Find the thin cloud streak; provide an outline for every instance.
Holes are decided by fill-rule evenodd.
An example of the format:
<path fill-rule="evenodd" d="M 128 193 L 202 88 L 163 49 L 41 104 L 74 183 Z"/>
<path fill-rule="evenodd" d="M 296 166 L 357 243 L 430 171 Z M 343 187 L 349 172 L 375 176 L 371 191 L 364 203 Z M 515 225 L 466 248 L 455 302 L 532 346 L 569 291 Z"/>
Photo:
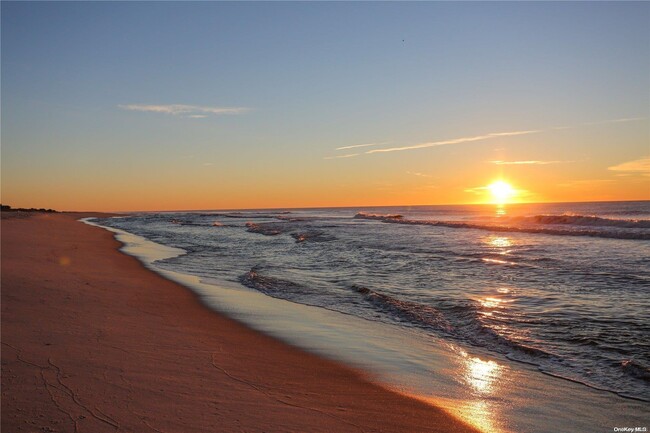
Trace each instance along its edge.
<path fill-rule="evenodd" d="M 555 126 L 544 129 L 498 132 L 483 135 L 430 142 L 423 143 L 407 146 L 368 150 L 362 154 L 384 153 L 400 151 L 421 149 L 446 145 L 457 144 L 480 141 L 501 137 L 515 136 L 540 133 L 555 130 L 563 130 L 576 128 L 581 126 L 628 122 L 646 120 L 648 117 L 630 117 L 628 118 L 621 118 L 569 126 Z M 575 162 L 575 161 L 490 161 L 490 162 L 501 165 L 539 164 L 540 165 Z M 354 148 L 376 146 L 388 143 L 368 143 L 366 144 L 347 146 L 336 148 L 336 150 L 342 150 Z M 323 159 L 333 159 L 357 156 L 360 154 L 352 154 L 336 157 L 326 157 Z"/>
<path fill-rule="evenodd" d="M 349 158 L 354 157 L 360 155 L 359 153 L 355 153 L 351 154 L 347 154 L 343 155 L 333 156 L 324 157 L 323 159 L 329 160 L 332 159 Z"/>
<path fill-rule="evenodd" d="M 124 105 L 117 105 L 121 109 L 130 111 L 149 112 L 175 115 L 183 115 L 187 117 L 197 118 L 204 117 L 209 114 L 213 115 L 232 114 L 240 114 L 249 111 L 249 109 L 244 107 L 220 107 L 202 106 L 179 104 L 158 105 L 144 104 L 128 104 Z"/>
<path fill-rule="evenodd" d="M 431 175 L 418 172 L 414 172 L 408 171 L 405 173 L 412 175 L 420 177 L 432 177 Z"/>
<path fill-rule="evenodd" d="M 589 126 L 608 124 L 615 123 L 620 123 L 644 120 L 647 118 L 643 117 L 629 117 L 627 118 L 623 118 L 611 119 L 603 121 L 597 122 L 590 122 L 582 123 L 582 125 Z"/>
<path fill-rule="evenodd" d="M 496 137 L 511 136 L 523 135 L 537 133 L 541 132 L 541 130 L 529 130 L 525 131 L 517 131 L 505 132 L 491 133 L 483 135 L 446 140 L 434 142 L 428 142 L 410 146 L 398 147 L 383 149 L 375 149 L 365 152 L 366 154 L 390 152 L 410 150 L 433 147 L 452 144 L 457 144 L 469 142 L 481 141 L 491 139 Z"/>
<path fill-rule="evenodd" d="M 650 157 L 646 157 L 636 160 L 630 161 L 613 166 L 609 167 L 608 166 L 608 170 L 616 171 L 631 172 L 638 172 L 643 173 L 650 172 Z"/>
<path fill-rule="evenodd" d="M 632 117 L 628 118 L 621 118 L 612 120 L 609 122 L 614 123 L 629 122 L 634 121 L 643 120 L 646 118 L 642 117 Z"/>
<path fill-rule="evenodd" d="M 500 165 L 547 165 L 551 164 L 570 163 L 575 161 L 562 161 L 558 160 L 552 161 L 527 160 L 515 161 L 491 160 L 493 161 L 486 161 L 493 164 Z"/>
<path fill-rule="evenodd" d="M 371 143 L 355 145 L 341 147 L 334 149 L 337 150 L 343 150 L 355 148 L 366 147 L 384 145 L 390 143 L 388 142 L 382 142 L 378 143 Z"/>
<path fill-rule="evenodd" d="M 613 179 L 581 179 L 583 180 L 578 180 L 560 183 L 555 186 L 564 187 L 569 187 L 567 188 L 576 187 L 581 187 L 585 186 L 590 187 L 595 187 L 599 185 L 603 185 L 610 184 L 617 181 Z"/>

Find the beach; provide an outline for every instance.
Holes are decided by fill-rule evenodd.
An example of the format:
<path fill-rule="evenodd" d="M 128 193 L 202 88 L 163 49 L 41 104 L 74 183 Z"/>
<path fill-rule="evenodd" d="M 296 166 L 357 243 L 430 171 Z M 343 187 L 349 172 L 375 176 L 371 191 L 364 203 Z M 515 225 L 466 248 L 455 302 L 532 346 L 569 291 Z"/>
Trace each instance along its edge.
<path fill-rule="evenodd" d="M 37 214 L 22 218 L 2 219 L 2 430 L 16 432 L 107 432 L 118 431 L 193 432 L 216 431 L 253 432 L 334 432 L 345 431 L 464 432 L 475 431 L 438 408 L 394 393 L 373 383 L 357 371 L 297 349 L 205 308 L 190 291 L 145 269 L 138 260 L 118 252 L 120 245 L 109 231 L 79 223 L 78 219 L 92 214 Z"/>

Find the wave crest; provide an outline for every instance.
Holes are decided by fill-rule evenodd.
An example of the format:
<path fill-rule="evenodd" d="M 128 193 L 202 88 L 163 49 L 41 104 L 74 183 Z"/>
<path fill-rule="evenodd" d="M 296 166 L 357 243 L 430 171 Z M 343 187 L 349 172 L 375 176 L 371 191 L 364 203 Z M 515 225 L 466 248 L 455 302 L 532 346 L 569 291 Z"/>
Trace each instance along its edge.
<path fill-rule="evenodd" d="M 536 224 L 589 226 L 604 227 L 637 228 L 650 228 L 650 220 L 613 219 L 600 217 L 589 215 L 567 214 L 557 215 L 547 214 L 524 217 L 516 217 L 511 219 L 526 222 L 531 222 Z"/>
<path fill-rule="evenodd" d="M 585 224 L 569 223 L 563 223 L 558 221 L 580 221 L 580 219 L 552 218 L 547 219 L 557 221 L 555 224 L 563 224 L 577 226 L 565 229 L 545 227 L 538 225 L 529 225 L 525 224 L 520 226 L 510 225 L 502 225 L 453 221 L 406 220 L 400 215 L 391 215 L 369 214 L 359 212 L 353 218 L 358 219 L 378 220 L 387 223 L 437 226 L 458 229 L 475 229 L 496 232 L 515 232 L 561 236 L 582 236 L 621 239 L 642 240 L 650 240 L 650 231 L 643 230 L 650 227 L 650 221 L 644 220 L 613 220 L 597 217 L 591 217 L 585 221 L 592 221 L 591 226 L 597 226 L 594 222 L 598 220 L 599 227 L 587 229 L 579 228 Z M 631 228 L 622 224 L 637 224 Z M 603 221 L 611 222 L 603 228 Z M 513 217 L 512 222 L 518 223 Z"/>

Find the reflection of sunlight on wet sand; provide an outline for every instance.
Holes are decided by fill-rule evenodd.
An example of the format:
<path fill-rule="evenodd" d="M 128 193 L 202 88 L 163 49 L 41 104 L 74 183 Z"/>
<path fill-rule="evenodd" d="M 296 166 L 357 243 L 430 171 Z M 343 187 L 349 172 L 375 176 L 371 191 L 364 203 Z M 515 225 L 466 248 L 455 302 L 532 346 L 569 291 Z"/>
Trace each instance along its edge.
<path fill-rule="evenodd" d="M 492 391 L 496 381 L 498 380 L 500 372 L 500 366 L 492 360 L 484 361 L 479 358 L 469 358 L 468 356 L 466 363 L 466 369 L 464 377 L 468 384 L 470 384 L 474 390 L 482 394 L 489 393 Z"/>
<path fill-rule="evenodd" d="M 501 421 L 498 417 L 498 408 L 484 400 L 476 399 L 463 401 L 459 400 L 430 397 L 401 393 L 403 394 L 442 409 L 471 426 L 485 433 L 505 433 L 508 431 L 503 426 Z"/>
<path fill-rule="evenodd" d="M 470 400 L 462 404 L 458 409 L 463 419 L 481 430 L 489 432 L 497 432 L 502 430 L 497 425 L 497 409 L 487 400 L 479 397 L 486 397 L 494 395 L 498 390 L 501 380 L 503 369 L 499 364 L 492 360 L 483 360 L 477 357 L 473 357 L 462 351 L 460 352 L 463 357 L 464 369 L 462 376 L 465 382 L 470 386 L 473 394 L 480 398 Z"/>
<path fill-rule="evenodd" d="M 461 418 L 469 424 L 484 432 L 495 433 L 501 432 L 505 431 L 497 426 L 496 414 L 490 404 L 483 400 L 473 400 L 463 404 L 458 408 L 458 412 Z"/>
<path fill-rule="evenodd" d="M 451 394 L 443 392 L 437 396 L 408 393 L 403 389 L 392 389 L 398 392 L 443 409 L 468 424 L 485 433 L 506 433 L 510 431 L 507 427 L 510 421 L 502 417 L 502 401 L 500 397 L 509 390 L 510 370 L 508 366 L 492 360 L 484 360 L 469 353 L 453 344 L 448 347 L 457 354 L 446 367 L 438 370 L 438 374 L 450 375 L 462 388 Z"/>

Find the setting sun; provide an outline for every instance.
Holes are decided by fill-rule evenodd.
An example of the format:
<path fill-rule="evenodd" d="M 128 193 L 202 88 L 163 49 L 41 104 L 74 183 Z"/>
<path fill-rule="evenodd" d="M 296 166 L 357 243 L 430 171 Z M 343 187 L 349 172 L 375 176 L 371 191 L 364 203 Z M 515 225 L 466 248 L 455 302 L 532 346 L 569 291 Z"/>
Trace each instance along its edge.
<path fill-rule="evenodd" d="M 491 194 L 493 199 L 493 203 L 502 204 L 509 202 L 511 198 L 515 195 L 515 190 L 509 183 L 499 180 L 492 183 L 487 187 Z"/>

